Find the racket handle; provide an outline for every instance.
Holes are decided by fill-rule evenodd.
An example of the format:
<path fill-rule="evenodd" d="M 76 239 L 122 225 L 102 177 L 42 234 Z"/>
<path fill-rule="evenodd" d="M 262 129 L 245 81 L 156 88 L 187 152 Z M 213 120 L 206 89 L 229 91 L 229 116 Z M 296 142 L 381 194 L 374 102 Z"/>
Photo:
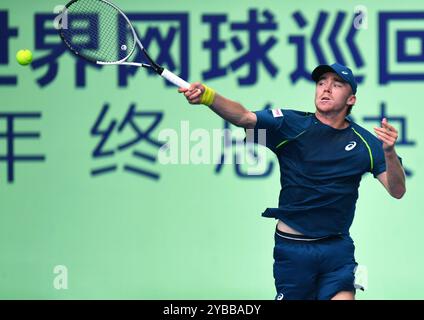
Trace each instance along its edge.
<path fill-rule="evenodd" d="M 165 68 L 161 74 L 161 76 L 169 81 L 175 85 L 179 87 L 186 88 L 186 89 L 190 87 L 190 84 L 179 77 L 173 73 L 166 69 Z"/>

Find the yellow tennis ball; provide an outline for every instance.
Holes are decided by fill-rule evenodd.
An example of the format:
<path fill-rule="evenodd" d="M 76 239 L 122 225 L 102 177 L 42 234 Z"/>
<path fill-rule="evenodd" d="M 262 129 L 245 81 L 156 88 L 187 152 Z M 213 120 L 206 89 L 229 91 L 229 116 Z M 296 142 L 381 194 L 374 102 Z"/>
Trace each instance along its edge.
<path fill-rule="evenodd" d="M 16 59 L 19 64 L 22 65 L 28 65 L 32 62 L 33 56 L 31 51 L 26 49 L 24 50 L 19 50 L 16 55 Z"/>

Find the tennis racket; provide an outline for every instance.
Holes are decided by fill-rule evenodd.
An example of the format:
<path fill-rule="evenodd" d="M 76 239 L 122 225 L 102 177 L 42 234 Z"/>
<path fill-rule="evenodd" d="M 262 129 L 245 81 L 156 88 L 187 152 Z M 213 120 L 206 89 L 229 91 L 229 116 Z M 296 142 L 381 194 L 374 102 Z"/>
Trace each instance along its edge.
<path fill-rule="evenodd" d="M 65 7 L 58 22 L 59 33 L 61 38 L 66 45 L 74 54 L 98 65 L 128 65 L 146 68 L 152 70 L 178 87 L 188 88 L 190 84 L 165 68 L 157 64 L 149 55 L 140 40 L 135 30 L 127 16 L 116 5 L 104 0 L 72 0 Z M 147 63 L 135 62 L 130 60 L 136 50 L 137 45 Z"/>

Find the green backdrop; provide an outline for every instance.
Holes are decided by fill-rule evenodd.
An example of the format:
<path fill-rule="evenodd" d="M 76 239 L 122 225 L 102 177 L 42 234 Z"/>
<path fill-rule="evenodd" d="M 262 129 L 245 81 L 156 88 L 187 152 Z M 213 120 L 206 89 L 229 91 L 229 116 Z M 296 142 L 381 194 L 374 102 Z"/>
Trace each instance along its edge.
<path fill-rule="evenodd" d="M 224 127 L 224 122 L 205 107 L 188 105 L 173 87 L 165 86 L 161 78 L 149 76 L 142 70 L 123 87 L 118 86 L 118 68 L 110 67 L 99 70 L 87 67 L 84 87 L 75 86 L 75 59 L 67 53 L 58 58 L 58 73 L 51 82 L 43 86 L 36 82 L 48 72 L 48 65 L 39 68 L 18 66 L 14 57 L 18 49 L 32 49 L 37 62 L 50 51 L 37 42 L 35 14 L 51 14 L 58 1 L 1 1 L 0 5 L 3 60 L 0 65 L 0 77 L 16 76 L 17 85 L 0 85 L 0 160 L 0 297 L 4 299 L 272 299 L 275 295 L 272 274 L 274 221 L 260 216 L 265 207 L 276 207 L 279 190 L 279 176 L 276 166 L 268 176 L 255 178 L 238 176 L 235 164 L 225 164 L 218 173 L 215 164 L 180 164 L 166 165 L 132 156 L 133 149 L 117 150 L 120 144 L 131 139 L 135 132 L 128 126 L 120 133 L 115 127 L 104 147 L 115 152 L 111 157 L 93 157 L 103 135 L 93 135 L 91 131 L 105 103 L 111 106 L 100 127 L 104 132 L 114 118 L 120 124 L 132 103 L 141 112 L 160 112 L 163 117 L 149 137 L 157 140 L 160 131 L 166 129 L 180 130 L 181 121 L 188 121 L 191 129 L 203 128 L 210 132 Z M 115 1 L 126 13 L 185 14 L 188 20 L 188 58 L 185 62 L 189 81 L 204 81 L 222 94 L 242 103 L 251 110 L 260 110 L 266 105 L 314 112 L 314 85 L 303 77 L 293 82 L 290 77 L 300 62 L 294 38 L 303 38 L 306 51 L 304 67 L 308 73 L 319 62 L 311 42 L 321 11 L 329 14 L 318 42 L 329 63 L 337 59 L 328 39 L 332 31 L 338 30 L 336 41 L 347 64 L 364 78 L 358 89 L 358 101 L 352 112 L 355 121 L 369 130 L 378 123 L 366 119 L 379 116 L 383 103 L 394 126 L 403 130 L 397 150 L 410 174 L 407 180 L 407 194 L 400 200 L 391 198 L 377 180 L 368 174 L 362 180 L 355 218 L 351 231 L 356 247 L 356 260 L 367 269 L 369 290 L 357 294 L 357 299 L 422 299 L 424 288 L 422 245 L 423 208 L 419 184 L 423 182 L 419 163 L 424 160 L 420 142 L 424 134 L 421 125 L 424 65 L 424 9 L 422 1 L 360 1 L 367 11 L 367 27 L 364 23 L 353 40 L 363 62 L 361 64 L 346 40 L 357 1 L 211 1 L 129 1 Z M 266 20 L 266 11 L 274 16 L 275 29 L 259 33 L 260 44 L 272 37 L 278 40 L 265 55 L 279 71 L 273 76 L 260 60 L 254 84 L 242 85 L 237 81 L 250 73 L 249 64 L 234 70 L 228 65 L 249 50 L 247 32 L 235 30 L 233 23 L 247 23 L 250 9 L 257 12 L 259 21 Z M 4 114 L 39 112 L 42 118 L 14 119 L 15 132 L 40 132 L 40 139 L 15 139 L 15 154 L 43 155 L 46 160 L 38 162 L 14 162 L 14 181 L 7 180 L 10 163 L 4 160 L 8 149 L 6 136 L 7 120 Z M 202 73 L 211 68 L 211 50 L 204 47 L 204 42 L 211 39 L 211 25 L 204 21 L 204 16 L 225 15 L 226 21 L 221 24 L 219 36 L 226 46 L 218 55 L 226 75 L 206 80 Z M 159 178 L 155 179 L 125 171 L 126 163 L 157 173 Z M 381 69 L 406 75 L 406 79 L 381 81 Z M 141 141 L 136 148 L 154 156 L 159 149 L 147 141 Z M 109 164 L 117 165 L 116 171 L 105 174 L 93 175 L 91 170 Z M 382 20 L 388 12 L 407 12 L 407 19 Z M 57 288 L 57 279 L 66 274 L 54 272 L 57 266 L 65 266 L 68 279 Z M 8 18 L 7 27 L 18 29 L 18 34 L 5 40 L 5 12 Z M 178 73 L 181 69 L 178 47 L 171 49 Z M 152 25 L 164 32 L 174 23 L 166 21 Z M 156 57 L 161 50 L 153 40 L 149 51 Z M 152 119 L 140 117 L 138 126 L 147 128 Z M 334 26 L 339 12 L 347 15 L 339 27 Z M 299 26 L 294 17 L 296 12 L 303 16 L 305 24 Z M 404 62 L 399 54 L 399 42 L 403 47 L 403 55 L 412 58 Z M 59 43 L 56 35 L 50 35 L 47 43 Z M 271 153 L 267 151 L 267 162 L 277 164 Z M 387 53 L 379 49 L 382 42 L 387 43 Z M 384 41 L 383 24 L 387 27 Z"/>

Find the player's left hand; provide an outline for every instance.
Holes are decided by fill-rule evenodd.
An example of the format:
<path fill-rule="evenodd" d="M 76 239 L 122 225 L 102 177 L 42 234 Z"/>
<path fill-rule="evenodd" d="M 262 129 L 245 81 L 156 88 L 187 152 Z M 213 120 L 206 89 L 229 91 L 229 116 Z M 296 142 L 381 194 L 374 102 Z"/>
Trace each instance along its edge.
<path fill-rule="evenodd" d="M 394 147 L 397 139 L 398 137 L 398 131 L 392 126 L 388 123 L 386 118 L 383 118 L 382 122 L 381 123 L 381 127 L 375 127 L 374 130 L 377 135 L 378 139 L 382 141 L 383 143 L 383 149 L 386 153 L 394 151 Z"/>

